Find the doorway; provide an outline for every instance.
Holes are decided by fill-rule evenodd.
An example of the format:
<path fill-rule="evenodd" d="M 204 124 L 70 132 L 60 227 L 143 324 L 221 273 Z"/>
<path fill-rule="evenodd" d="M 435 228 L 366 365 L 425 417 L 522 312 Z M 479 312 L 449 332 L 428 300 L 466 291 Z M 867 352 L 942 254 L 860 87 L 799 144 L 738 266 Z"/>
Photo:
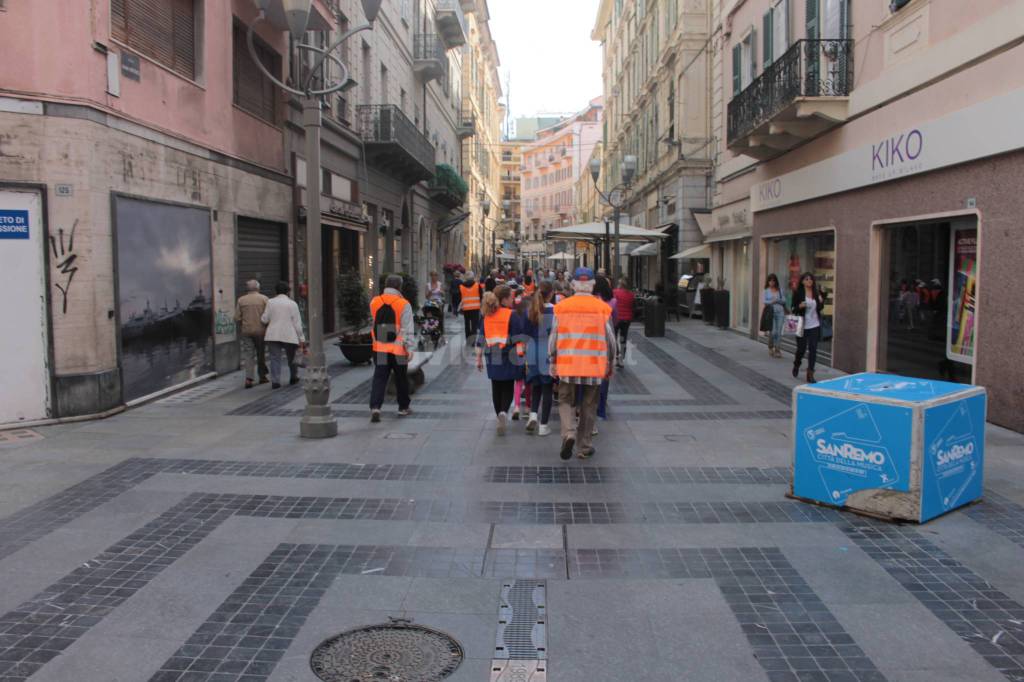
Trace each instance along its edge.
<path fill-rule="evenodd" d="M 906 224 L 887 227 L 883 233 L 883 272 L 878 358 L 881 370 L 894 374 L 963 383 L 971 383 L 974 358 L 978 270 L 977 249 L 977 225 L 974 219 Z"/>
<path fill-rule="evenodd" d="M 1 190 L 0 195 L 0 288 L 8 294 L 5 298 L 5 331 L 0 336 L 0 375 L 3 379 L 0 395 L 0 425 L 47 418 L 49 410 L 48 328 L 45 304 L 48 300 L 43 255 L 46 251 L 41 195 L 35 191 Z M 62 279 L 54 281 L 54 292 L 67 312 L 67 294 L 75 268 L 74 226 L 68 230 L 60 230 L 58 238 L 53 239 L 49 253 Z"/>

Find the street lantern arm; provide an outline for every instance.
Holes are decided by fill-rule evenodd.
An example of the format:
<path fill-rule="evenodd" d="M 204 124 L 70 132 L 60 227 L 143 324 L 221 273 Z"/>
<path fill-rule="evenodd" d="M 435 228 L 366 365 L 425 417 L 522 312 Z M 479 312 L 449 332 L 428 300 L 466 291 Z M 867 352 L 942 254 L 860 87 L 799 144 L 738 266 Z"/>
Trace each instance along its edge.
<path fill-rule="evenodd" d="M 303 91 L 288 86 L 271 73 L 263 64 L 256 53 L 255 44 L 255 27 L 267 18 L 262 10 L 254 21 L 249 25 L 247 35 L 247 44 L 250 56 L 262 74 L 283 90 L 299 97 L 310 97 L 324 95 L 339 91 L 348 80 L 348 69 L 336 56 L 327 51 L 321 56 L 318 66 L 322 64 L 324 60 L 329 59 L 340 67 L 343 78 L 337 85 L 321 90 L 309 90 Z M 321 52 L 320 48 L 299 43 L 295 47 L 307 50 Z M 316 74 L 316 68 L 310 72 Z"/>
<path fill-rule="evenodd" d="M 334 50 L 351 37 L 361 32 L 373 29 L 373 20 L 368 23 L 350 30 L 339 37 L 334 43 L 324 50 L 323 54 L 318 59 L 310 70 L 310 74 L 307 78 L 306 87 L 308 88 L 312 82 L 315 75 L 322 66 L 325 60 L 329 58 L 336 63 L 341 63 L 333 55 Z M 342 66 L 345 78 L 340 81 L 342 87 L 348 80 L 348 75 L 346 67 Z"/>

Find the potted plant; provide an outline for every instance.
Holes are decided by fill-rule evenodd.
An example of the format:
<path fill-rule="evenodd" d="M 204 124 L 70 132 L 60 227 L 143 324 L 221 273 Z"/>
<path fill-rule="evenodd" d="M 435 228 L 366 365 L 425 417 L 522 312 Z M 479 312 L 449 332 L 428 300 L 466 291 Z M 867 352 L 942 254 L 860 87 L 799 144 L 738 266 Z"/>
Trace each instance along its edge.
<path fill-rule="evenodd" d="M 710 275 L 705 278 L 705 286 L 700 290 L 701 310 L 702 319 L 705 324 L 712 325 L 716 323 L 715 312 L 715 295 L 716 291 Z"/>
<path fill-rule="evenodd" d="M 358 270 L 350 269 L 338 275 L 336 286 L 342 320 L 349 327 L 349 331 L 343 333 L 337 343 L 345 358 L 354 364 L 369 363 L 372 359 L 372 343 L 371 334 L 366 328 L 370 321 L 369 310 L 369 298 Z"/>

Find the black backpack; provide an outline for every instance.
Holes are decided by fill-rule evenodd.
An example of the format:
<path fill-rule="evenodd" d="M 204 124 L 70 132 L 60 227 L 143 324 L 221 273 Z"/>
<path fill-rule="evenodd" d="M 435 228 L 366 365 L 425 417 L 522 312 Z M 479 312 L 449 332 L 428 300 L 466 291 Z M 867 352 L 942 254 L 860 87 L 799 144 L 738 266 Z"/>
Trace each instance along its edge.
<path fill-rule="evenodd" d="M 374 337 L 376 341 L 383 343 L 395 343 L 398 338 L 398 323 L 394 309 L 390 304 L 382 304 L 378 310 L 374 318 Z"/>

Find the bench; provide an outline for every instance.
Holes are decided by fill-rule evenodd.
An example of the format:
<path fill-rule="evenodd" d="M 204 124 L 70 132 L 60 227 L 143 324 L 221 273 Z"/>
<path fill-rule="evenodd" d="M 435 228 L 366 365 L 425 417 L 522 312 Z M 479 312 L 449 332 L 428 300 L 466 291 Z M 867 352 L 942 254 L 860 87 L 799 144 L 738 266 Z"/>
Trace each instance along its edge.
<path fill-rule="evenodd" d="M 434 352 L 415 351 L 408 364 L 408 368 L 407 373 L 409 381 L 410 395 L 414 394 L 426 383 L 424 368 L 425 364 L 432 358 Z M 397 395 L 397 391 L 394 383 L 394 374 L 389 379 L 387 390 L 387 395 L 392 396 Z"/>

